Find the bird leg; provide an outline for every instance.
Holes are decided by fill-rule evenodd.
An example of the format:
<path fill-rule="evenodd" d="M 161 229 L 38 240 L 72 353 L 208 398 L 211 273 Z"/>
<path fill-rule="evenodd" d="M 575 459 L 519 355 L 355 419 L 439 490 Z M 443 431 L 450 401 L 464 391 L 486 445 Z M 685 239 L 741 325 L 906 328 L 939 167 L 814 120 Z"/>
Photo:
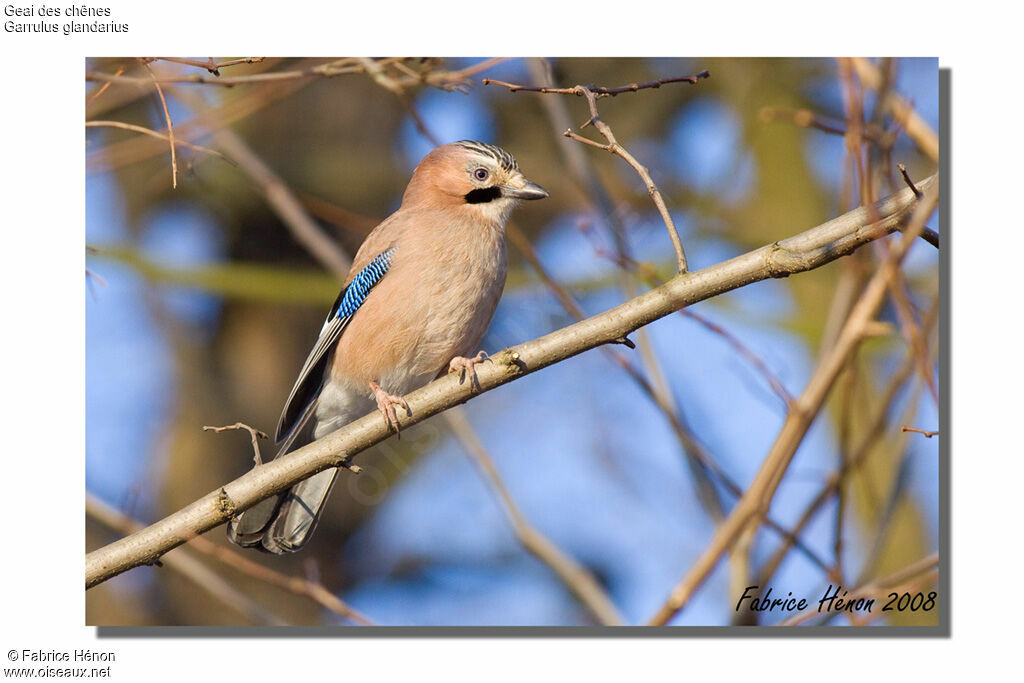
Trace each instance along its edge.
<path fill-rule="evenodd" d="M 475 369 L 475 365 L 487 361 L 491 360 L 485 352 L 481 350 L 472 358 L 457 356 L 450 361 L 449 366 L 449 373 L 455 372 L 459 372 L 460 376 L 460 384 L 464 383 L 467 373 L 469 374 L 472 387 L 479 391 L 481 387 Z"/>
<path fill-rule="evenodd" d="M 374 381 L 370 381 L 369 385 L 375 396 L 377 405 L 384 418 L 385 422 L 389 429 L 393 428 L 400 438 L 400 427 L 395 408 L 396 405 L 403 407 L 406 411 L 408 416 L 412 415 L 411 409 L 405 399 L 399 396 L 395 396 L 388 393 L 384 390 Z"/>

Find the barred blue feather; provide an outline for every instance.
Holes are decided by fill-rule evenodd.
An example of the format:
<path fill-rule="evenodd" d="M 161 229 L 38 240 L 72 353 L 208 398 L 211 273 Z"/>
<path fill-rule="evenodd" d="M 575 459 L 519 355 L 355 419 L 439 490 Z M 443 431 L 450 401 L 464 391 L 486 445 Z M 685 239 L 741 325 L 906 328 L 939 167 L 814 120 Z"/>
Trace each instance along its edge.
<path fill-rule="evenodd" d="M 384 275 L 390 266 L 392 256 L 395 251 L 394 246 L 379 254 L 365 267 L 355 277 L 339 298 L 334 314 L 338 318 L 346 318 L 354 314 L 365 300 L 371 289 Z"/>

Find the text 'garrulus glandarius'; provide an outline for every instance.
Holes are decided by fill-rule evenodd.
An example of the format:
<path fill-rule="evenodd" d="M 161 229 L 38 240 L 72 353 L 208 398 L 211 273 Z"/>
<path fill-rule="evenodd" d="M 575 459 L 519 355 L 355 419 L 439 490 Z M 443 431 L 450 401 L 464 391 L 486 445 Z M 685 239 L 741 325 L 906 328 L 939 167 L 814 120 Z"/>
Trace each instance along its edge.
<path fill-rule="evenodd" d="M 401 396 L 452 370 L 473 374 L 475 364 L 484 359 L 483 351 L 472 357 L 492 317 L 505 284 L 507 265 L 504 235 L 506 217 L 519 200 L 543 199 L 549 193 L 523 176 L 512 156 L 498 147 L 475 141 L 462 141 L 435 148 L 416 167 L 398 210 L 374 229 L 359 249 L 343 288 L 285 404 L 276 431 L 280 455 L 319 438 L 370 412 L 376 404 L 389 426 L 399 429 L 395 405 L 410 410 Z M 334 469 L 316 474 L 286 492 L 248 509 L 229 524 L 228 537 L 237 544 L 280 554 L 299 550 L 310 538 L 338 471 Z"/>

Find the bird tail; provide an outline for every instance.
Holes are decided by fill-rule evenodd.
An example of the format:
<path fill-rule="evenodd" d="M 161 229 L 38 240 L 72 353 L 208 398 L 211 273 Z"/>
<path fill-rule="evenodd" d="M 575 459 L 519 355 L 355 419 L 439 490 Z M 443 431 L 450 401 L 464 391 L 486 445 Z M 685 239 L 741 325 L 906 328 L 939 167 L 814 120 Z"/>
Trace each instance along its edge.
<path fill-rule="evenodd" d="M 229 522 L 227 532 L 230 541 L 242 547 L 252 547 L 266 552 L 281 555 L 298 551 L 308 542 L 317 524 L 338 472 L 337 467 L 317 474 L 297 484 L 287 491 L 265 500 L 244 511 Z M 296 429 L 282 445 L 275 457 L 279 457 L 305 443 L 296 439 L 303 429 Z"/>
<path fill-rule="evenodd" d="M 316 474 L 275 497 L 264 500 L 242 513 L 228 524 L 228 539 L 241 547 L 253 547 L 270 553 L 282 555 L 300 550 L 309 540 L 318 522 L 325 503 L 334 483 L 338 470 L 333 469 Z"/>

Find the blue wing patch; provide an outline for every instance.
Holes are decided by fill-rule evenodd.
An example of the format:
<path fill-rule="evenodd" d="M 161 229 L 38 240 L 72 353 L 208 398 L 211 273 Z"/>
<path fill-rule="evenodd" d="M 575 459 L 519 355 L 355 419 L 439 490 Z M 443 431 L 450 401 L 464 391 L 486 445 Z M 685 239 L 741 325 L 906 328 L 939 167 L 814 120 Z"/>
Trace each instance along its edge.
<path fill-rule="evenodd" d="M 379 254 L 366 266 L 358 273 L 346 289 L 340 295 L 333 312 L 333 317 L 346 318 L 354 314 L 365 300 L 371 289 L 384 275 L 390 267 L 391 259 L 395 251 L 395 246 Z"/>
<path fill-rule="evenodd" d="M 371 290 L 384 276 L 389 268 L 396 248 L 392 247 L 379 254 L 355 276 L 346 288 L 341 291 L 324 324 L 317 341 L 307 358 L 302 368 L 282 411 L 274 438 L 279 442 L 287 435 L 295 431 L 311 414 L 310 408 L 317 397 L 322 386 L 325 367 L 329 352 L 340 337 L 348 322 L 365 301 Z"/>

